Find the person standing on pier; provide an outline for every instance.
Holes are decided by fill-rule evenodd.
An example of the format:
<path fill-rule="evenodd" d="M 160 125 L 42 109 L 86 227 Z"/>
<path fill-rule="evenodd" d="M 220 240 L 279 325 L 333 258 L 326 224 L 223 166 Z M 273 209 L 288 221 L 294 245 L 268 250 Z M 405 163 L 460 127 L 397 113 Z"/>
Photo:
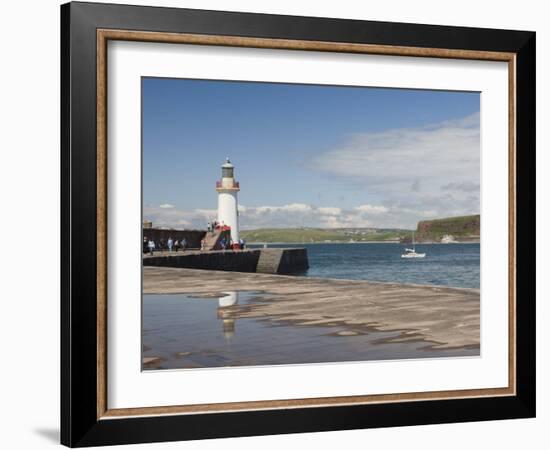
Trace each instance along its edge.
<path fill-rule="evenodd" d="M 148 246 L 150 254 L 150 255 L 154 255 L 153 254 L 155 248 L 155 244 L 153 240 L 151 239 L 150 238 L 148 242 Z"/>
<path fill-rule="evenodd" d="M 172 252 L 173 245 L 173 241 L 171 237 L 169 237 L 167 242 L 167 246 L 170 253 Z"/>

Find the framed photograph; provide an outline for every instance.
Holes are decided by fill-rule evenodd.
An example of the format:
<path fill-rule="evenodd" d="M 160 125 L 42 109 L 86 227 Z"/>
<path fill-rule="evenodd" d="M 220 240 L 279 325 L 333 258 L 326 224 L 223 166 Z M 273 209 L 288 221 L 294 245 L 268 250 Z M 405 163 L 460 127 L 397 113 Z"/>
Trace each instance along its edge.
<path fill-rule="evenodd" d="M 70 447 L 535 417 L 535 32 L 69 2 L 61 6 L 62 275 L 61 322 L 62 385 L 61 441 Z"/>

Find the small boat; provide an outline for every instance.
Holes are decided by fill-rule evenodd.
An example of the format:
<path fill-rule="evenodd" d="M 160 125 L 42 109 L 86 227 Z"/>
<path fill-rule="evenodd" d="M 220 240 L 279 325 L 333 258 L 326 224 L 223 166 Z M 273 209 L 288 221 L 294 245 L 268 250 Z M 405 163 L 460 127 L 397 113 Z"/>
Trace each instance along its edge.
<path fill-rule="evenodd" d="M 405 248 L 405 252 L 401 255 L 401 258 L 424 258 L 426 255 L 426 253 L 417 253 L 415 250 L 415 246 L 414 233 L 413 231 L 412 238 L 413 249 L 407 248 Z"/>

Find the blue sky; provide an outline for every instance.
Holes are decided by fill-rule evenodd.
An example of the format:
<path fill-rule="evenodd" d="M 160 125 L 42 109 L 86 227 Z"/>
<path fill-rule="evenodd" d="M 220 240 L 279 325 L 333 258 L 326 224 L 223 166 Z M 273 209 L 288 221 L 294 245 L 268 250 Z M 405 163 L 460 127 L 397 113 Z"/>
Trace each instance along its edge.
<path fill-rule="evenodd" d="M 239 199 L 242 228 L 297 226 L 343 226 L 413 227 L 421 219 L 479 212 L 479 93 L 436 91 L 173 79 L 143 78 L 143 186 L 144 218 L 153 220 L 158 226 L 201 227 L 208 218 L 214 218 L 217 201 L 214 182 L 220 177 L 220 166 L 228 155 L 236 167 L 236 178 L 242 183 Z"/>

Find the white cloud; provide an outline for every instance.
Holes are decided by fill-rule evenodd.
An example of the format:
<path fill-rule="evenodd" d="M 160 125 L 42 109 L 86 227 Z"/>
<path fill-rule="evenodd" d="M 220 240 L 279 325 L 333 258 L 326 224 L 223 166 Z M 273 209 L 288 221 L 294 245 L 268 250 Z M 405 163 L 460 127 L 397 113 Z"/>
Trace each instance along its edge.
<path fill-rule="evenodd" d="M 381 205 L 364 204 L 348 209 L 331 206 L 318 207 L 313 205 L 296 203 L 276 206 L 268 205 L 254 207 L 239 205 L 239 220 L 241 229 L 310 227 L 327 228 L 363 227 L 396 228 L 408 228 L 416 226 L 417 219 L 437 217 L 437 210 L 431 210 L 408 208 L 393 208 Z M 184 210 L 145 206 L 144 211 L 144 219 L 153 221 L 154 227 L 205 229 L 208 222 L 216 218 L 218 212 L 213 209 L 204 209 Z"/>
<path fill-rule="evenodd" d="M 364 213 L 377 215 L 386 213 L 390 210 L 387 208 L 388 207 L 375 205 L 375 206 L 366 204 L 368 205 L 361 205 L 354 208 L 354 210 Z"/>
<path fill-rule="evenodd" d="M 207 221 L 216 216 L 217 216 L 217 210 L 215 209 L 196 209 L 195 208 L 194 213 L 202 218 L 206 221 Z"/>
<path fill-rule="evenodd" d="M 292 213 L 307 212 L 312 210 L 312 207 L 310 205 L 299 203 L 293 203 L 288 205 L 276 206 L 262 206 L 254 208 L 239 207 L 242 212 L 259 213 L 272 213 L 285 212 Z"/>
<path fill-rule="evenodd" d="M 355 133 L 339 146 L 317 156 L 307 164 L 310 168 L 338 177 L 352 178 L 371 187 L 384 186 L 394 192 L 410 193 L 412 185 L 412 190 L 429 189 L 450 183 L 479 183 L 480 163 L 480 145 L 479 112 L 459 120 L 447 121 L 432 125 L 416 128 L 391 129 L 379 132 Z"/>
<path fill-rule="evenodd" d="M 159 208 L 166 209 L 171 209 L 175 208 L 175 206 L 171 204 L 166 203 L 164 204 L 159 205 Z"/>
<path fill-rule="evenodd" d="M 321 214 L 329 216 L 339 216 L 342 212 L 341 208 L 335 207 L 319 207 L 318 210 Z"/>
<path fill-rule="evenodd" d="M 317 156 L 308 162 L 308 168 L 324 173 L 336 181 L 349 183 L 351 188 L 380 199 L 374 207 L 356 206 L 372 215 L 379 213 L 380 217 L 386 218 L 399 210 L 407 226 L 414 226 L 415 222 L 423 218 L 479 213 L 480 161 L 480 131 L 479 112 L 461 119 L 442 122 L 418 128 L 391 129 L 379 132 L 357 133 L 350 136 L 338 146 Z"/>
<path fill-rule="evenodd" d="M 468 180 L 463 182 L 452 182 L 441 186 L 441 189 L 446 190 L 456 191 L 473 192 L 479 192 L 480 187 L 480 183 L 469 182 Z"/>

